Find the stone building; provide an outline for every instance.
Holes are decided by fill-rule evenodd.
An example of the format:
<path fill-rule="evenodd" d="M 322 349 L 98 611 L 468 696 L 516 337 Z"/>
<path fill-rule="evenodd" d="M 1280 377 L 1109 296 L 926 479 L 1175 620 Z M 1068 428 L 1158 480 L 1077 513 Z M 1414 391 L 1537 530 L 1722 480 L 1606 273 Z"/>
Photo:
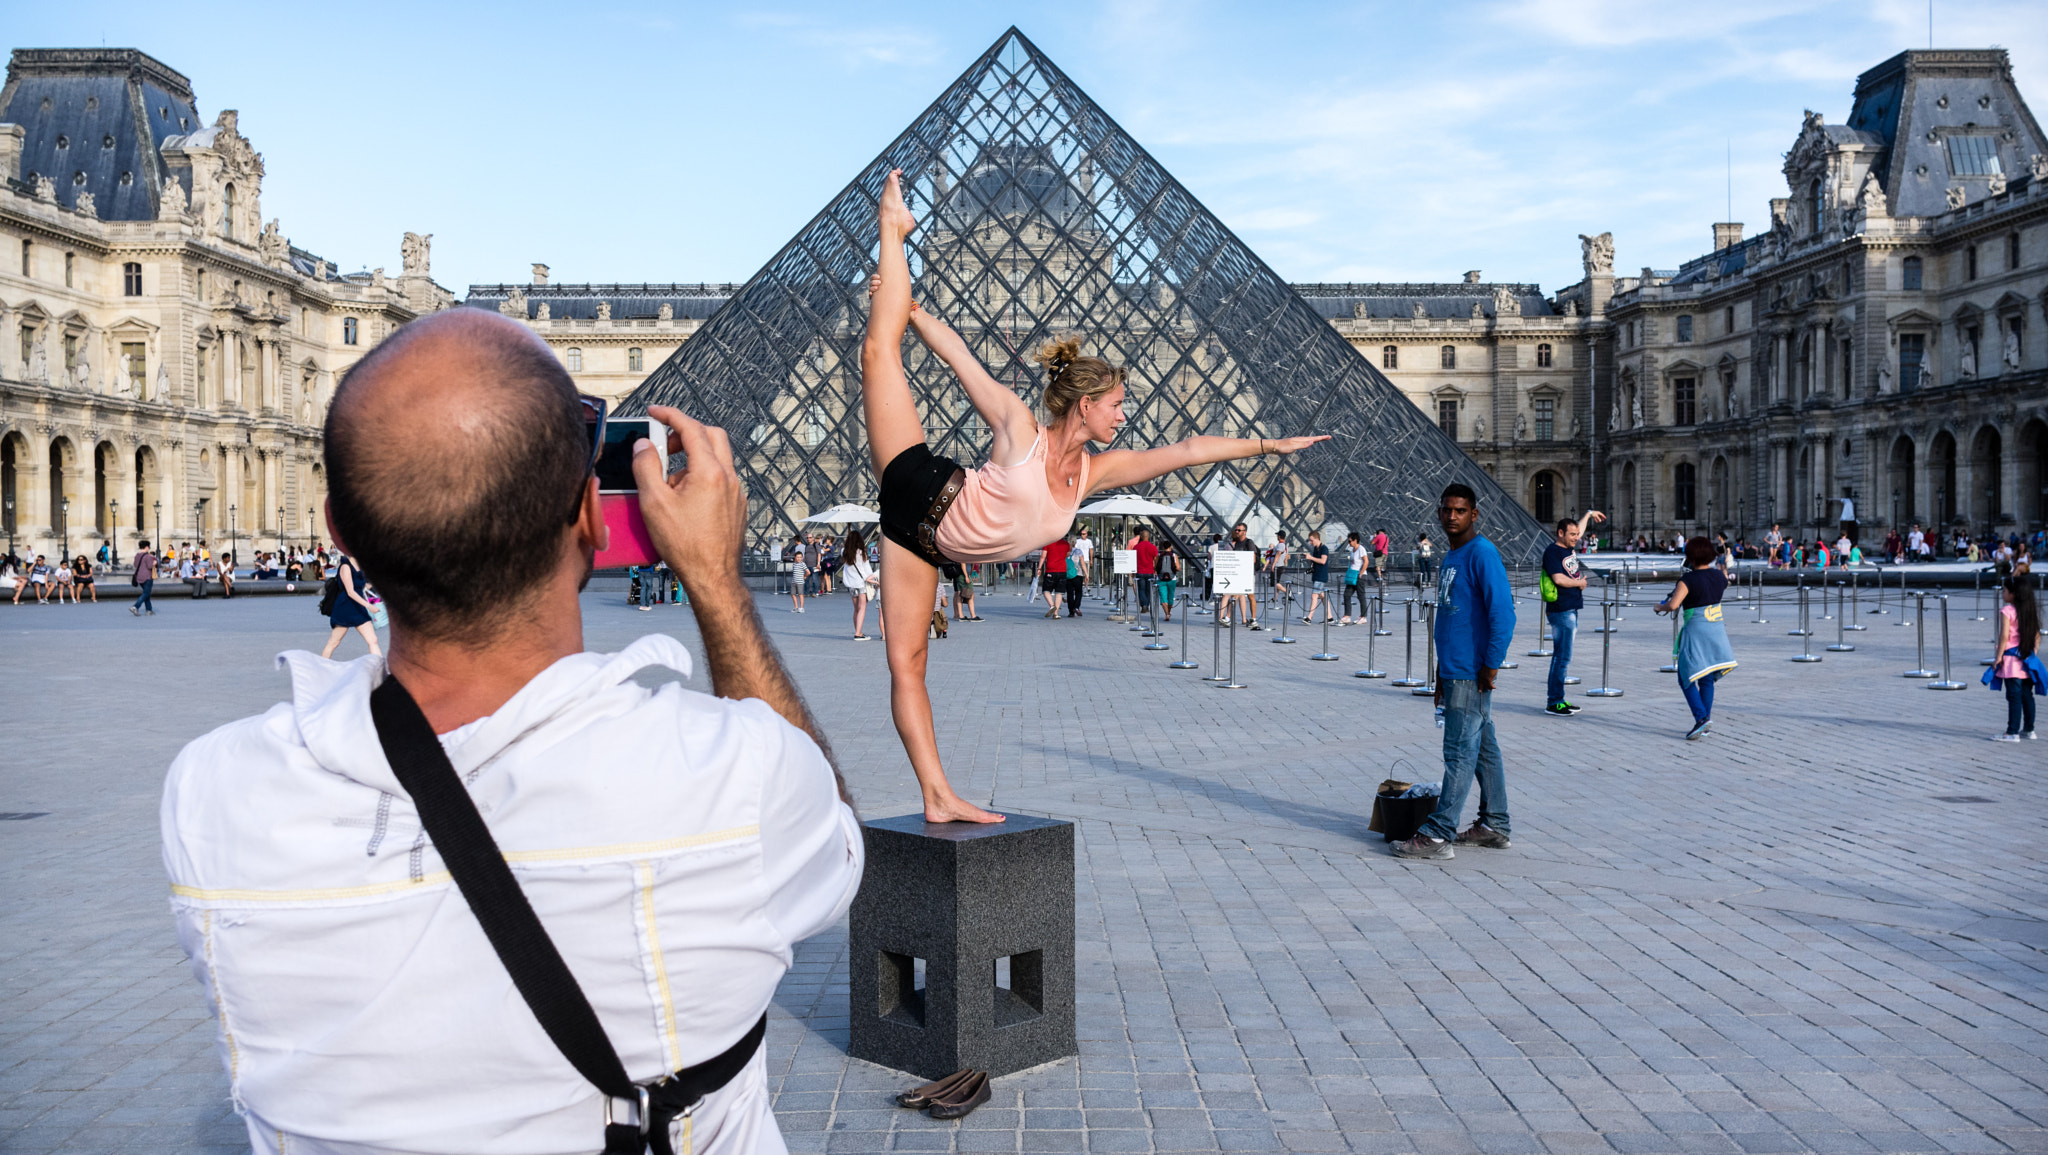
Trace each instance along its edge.
<path fill-rule="evenodd" d="M 1532 514 L 1546 524 L 1581 509 L 1590 495 L 1587 464 L 1591 429 L 1592 353 L 1604 327 L 1573 303 L 1553 304 L 1535 284 L 1485 283 L 1475 270 L 1460 283 L 1298 284 L 1293 287 Z"/>
<path fill-rule="evenodd" d="M 622 399 L 702 325 L 738 288 L 730 284 L 549 284 L 549 266 L 535 263 L 530 284 L 472 284 L 462 302 L 468 306 L 492 309 L 525 322 L 551 347 L 582 391 L 614 401 Z"/>
<path fill-rule="evenodd" d="M 50 555 L 94 550 L 115 535 L 124 553 L 138 535 L 175 541 L 202 539 L 247 553 L 289 539 L 322 536 L 321 424 L 337 375 L 400 324 L 455 302 L 429 275 L 429 236 L 405 235 L 401 273 L 340 273 L 330 261 L 294 245 L 262 210 L 263 159 L 240 133 L 232 109 L 205 123 L 186 77 L 134 49 L 24 49 L 14 51 L 0 98 L 0 525 L 16 547 Z"/>
<path fill-rule="evenodd" d="M 1588 240 L 1586 280 L 1559 295 L 1605 317 L 1603 368 L 1596 385 L 1591 476 L 1622 532 L 1658 535 L 1719 530 L 1758 538 L 1774 521 L 1797 535 L 1834 537 L 1846 521 L 1865 538 L 1917 522 L 1979 533 L 2032 531 L 2048 520 L 2042 468 L 2048 440 L 2048 141 L 2016 88 L 2004 50 L 1904 52 L 1859 76 L 1848 122 L 1834 125 L 1810 111 L 1783 162 L 1788 195 L 1771 201 L 1771 229 L 1746 240 L 1738 223 L 1714 224 L 1712 251 L 1675 269 L 1614 277 L 1611 242 Z"/>

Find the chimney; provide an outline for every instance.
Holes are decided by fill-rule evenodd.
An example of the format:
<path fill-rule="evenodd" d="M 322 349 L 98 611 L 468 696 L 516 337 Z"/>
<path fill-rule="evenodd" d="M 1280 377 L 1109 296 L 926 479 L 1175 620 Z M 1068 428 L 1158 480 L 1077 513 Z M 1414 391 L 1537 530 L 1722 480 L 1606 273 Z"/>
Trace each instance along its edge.
<path fill-rule="evenodd" d="M 542 263 L 532 263 L 532 284 L 536 286 L 544 286 L 548 284 L 549 266 Z"/>
<path fill-rule="evenodd" d="M 1713 250 L 1719 251 L 1738 244 L 1742 239 L 1743 225 L 1739 221 L 1713 224 Z"/>
<path fill-rule="evenodd" d="M 1463 273 L 1463 281 L 1467 284 L 1477 284 L 1481 282 L 1482 274 L 1480 270 L 1470 270 Z"/>

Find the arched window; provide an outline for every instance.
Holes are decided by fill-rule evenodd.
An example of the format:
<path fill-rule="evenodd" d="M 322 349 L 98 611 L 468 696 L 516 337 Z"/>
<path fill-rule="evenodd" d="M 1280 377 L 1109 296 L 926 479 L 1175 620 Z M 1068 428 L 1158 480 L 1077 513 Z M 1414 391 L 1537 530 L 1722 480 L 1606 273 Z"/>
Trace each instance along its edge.
<path fill-rule="evenodd" d="M 1548 368 L 1553 366 L 1553 346 L 1547 343 L 1537 345 L 1536 354 L 1536 363 L 1539 368 Z"/>
<path fill-rule="evenodd" d="M 1389 370 L 1398 369 L 1398 347 L 1393 345 L 1383 346 L 1382 355 L 1382 367 Z"/>
<path fill-rule="evenodd" d="M 1696 466 L 1687 462 L 1680 462 L 1674 468 L 1674 492 L 1675 518 L 1682 520 L 1696 519 Z"/>
<path fill-rule="evenodd" d="M 143 295 L 142 278 L 142 265 L 137 262 L 128 262 L 123 265 L 124 296 L 138 297 Z"/>
<path fill-rule="evenodd" d="M 644 360 L 642 347 L 630 347 L 628 351 L 628 367 L 630 371 L 643 371 Z"/>
<path fill-rule="evenodd" d="M 572 347 L 567 349 L 565 354 L 566 366 L 569 372 L 574 373 L 583 371 L 583 354 L 580 348 Z"/>
<path fill-rule="evenodd" d="M 237 203 L 237 196 L 234 184 L 230 182 L 224 186 L 221 225 L 221 231 L 224 238 L 231 240 L 235 238 L 235 218 Z"/>
<path fill-rule="evenodd" d="M 1902 290 L 1920 290 L 1923 286 L 1923 260 L 1917 256 L 1907 256 L 1902 261 Z"/>
<path fill-rule="evenodd" d="M 343 344 L 352 346 L 358 344 L 359 328 L 358 319 L 354 317 L 346 317 L 343 321 Z"/>
<path fill-rule="evenodd" d="M 1454 346 L 1446 345 L 1441 348 L 1441 367 L 1445 369 L 1456 369 L 1456 350 Z"/>

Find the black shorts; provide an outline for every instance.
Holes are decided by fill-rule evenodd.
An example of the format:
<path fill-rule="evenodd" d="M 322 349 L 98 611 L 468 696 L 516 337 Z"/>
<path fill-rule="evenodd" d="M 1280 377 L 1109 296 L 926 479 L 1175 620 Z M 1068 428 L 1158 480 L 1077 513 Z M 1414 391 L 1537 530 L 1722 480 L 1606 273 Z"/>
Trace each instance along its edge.
<path fill-rule="evenodd" d="M 931 516 L 933 508 L 943 500 L 947 508 L 959 491 L 955 481 L 963 476 L 962 466 L 948 458 L 934 454 L 925 443 L 918 443 L 902 451 L 886 465 L 880 483 L 879 512 L 881 533 L 950 576 L 958 567 L 939 552 L 935 538 L 938 522 L 943 519 L 944 508 L 936 519 Z"/>

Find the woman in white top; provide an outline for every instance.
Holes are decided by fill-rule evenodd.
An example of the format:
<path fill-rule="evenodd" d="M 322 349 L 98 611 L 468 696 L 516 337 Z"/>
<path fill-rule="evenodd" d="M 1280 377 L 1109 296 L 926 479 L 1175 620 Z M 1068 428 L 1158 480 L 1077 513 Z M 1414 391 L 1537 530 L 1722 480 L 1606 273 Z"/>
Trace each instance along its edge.
<path fill-rule="evenodd" d="M 235 577 L 234 573 L 235 555 L 231 552 L 224 552 L 216 559 L 217 575 L 222 588 L 224 598 L 231 598 Z"/>
<path fill-rule="evenodd" d="M 852 596 L 854 617 L 853 640 L 869 640 L 864 628 L 870 597 L 879 590 L 879 577 L 868 560 L 864 536 L 858 528 L 849 531 L 844 542 L 842 571 L 848 591 Z"/>

